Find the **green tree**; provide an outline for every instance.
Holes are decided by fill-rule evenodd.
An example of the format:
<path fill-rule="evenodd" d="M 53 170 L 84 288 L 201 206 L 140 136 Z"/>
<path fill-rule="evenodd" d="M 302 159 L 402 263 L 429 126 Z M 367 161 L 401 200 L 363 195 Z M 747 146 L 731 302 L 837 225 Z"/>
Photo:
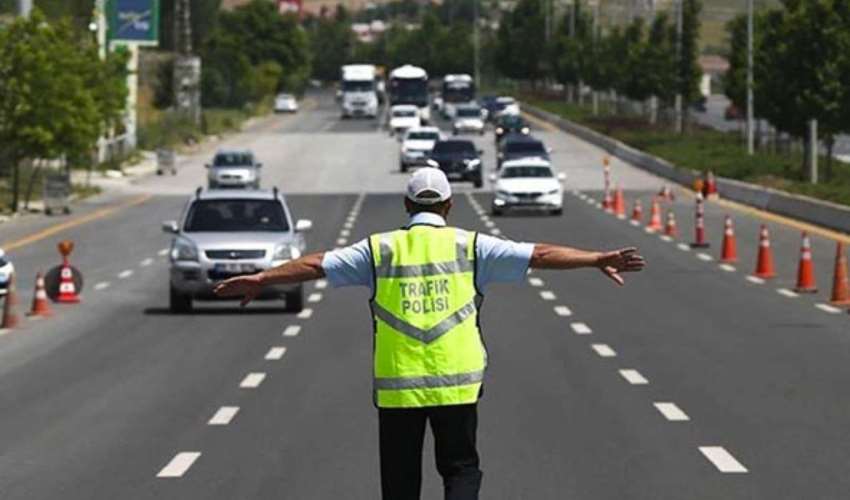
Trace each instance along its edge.
<path fill-rule="evenodd" d="M 315 78 L 328 81 L 336 81 L 339 77 L 340 66 L 353 61 L 355 39 L 351 27 L 351 20 L 345 8 L 339 7 L 335 16 L 328 18 L 321 18 L 316 21 L 311 32 L 311 47 L 313 59 L 312 73 Z"/>
<path fill-rule="evenodd" d="M 500 24 L 497 36 L 497 44 L 496 57 L 498 68 L 505 76 L 519 80 L 528 80 L 535 82 L 546 75 L 546 46 L 544 29 L 544 15 L 541 0 L 520 0 L 512 11 L 504 16 Z"/>
<path fill-rule="evenodd" d="M 702 6 L 701 0 L 682 0 L 682 20 L 682 30 L 681 51 L 676 73 L 677 79 L 675 87 L 682 96 L 684 105 L 683 112 L 687 114 L 688 104 L 699 98 L 699 83 L 701 76 L 701 70 L 698 64 L 699 51 L 700 17 Z"/>

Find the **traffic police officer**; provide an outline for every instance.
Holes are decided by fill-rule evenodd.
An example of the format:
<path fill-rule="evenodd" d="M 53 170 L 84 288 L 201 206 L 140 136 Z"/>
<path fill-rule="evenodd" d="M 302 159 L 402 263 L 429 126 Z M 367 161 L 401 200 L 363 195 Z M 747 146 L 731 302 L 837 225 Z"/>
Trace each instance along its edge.
<path fill-rule="evenodd" d="M 258 274 L 233 278 L 222 282 L 215 291 L 221 296 L 241 296 L 243 306 L 257 296 L 264 285 L 302 282 L 326 277 L 332 286 L 366 286 L 372 289 L 371 306 L 374 324 L 373 396 L 379 418 L 381 485 L 384 500 L 417 500 L 420 496 L 422 447 L 426 423 L 430 424 L 434 437 L 437 468 L 443 479 L 446 500 L 477 500 L 482 477 L 476 448 L 477 402 L 481 394 L 487 356 L 479 328 L 478 316 L 484 290 L 490 282 L 514 282 L 522 280 L 530 267 L 554 269 L 596 267 L 620 285 L 624 284 L 619 272 L 640 271 L 645 263 L 633 247 L 611 252 L 589 252 L 556 245 L 519 243 L 446 226 L 446 218 L 452 206 L 450 184 L 441 170 L 423 167 L 409 178 L 405 203 L 410 219 L 403 229 L 373 235 L 347 248 L 309 255 Z"/>

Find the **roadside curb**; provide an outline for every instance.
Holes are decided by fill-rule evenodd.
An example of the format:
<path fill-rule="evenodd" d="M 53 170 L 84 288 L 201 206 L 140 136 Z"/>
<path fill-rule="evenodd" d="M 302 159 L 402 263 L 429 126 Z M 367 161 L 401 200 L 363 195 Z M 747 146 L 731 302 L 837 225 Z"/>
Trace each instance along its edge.
<path fill-rule="evenodd" d="M 730 200 L 762 210 L 845 233 L 850 233 L 850 208 L 837 204 L 723 177 L 717 177 L 717 189 L 722 198 Z M 561 130 L 573 135 L 602 149 L 623 161 L 689 188 L 693 185 L 694 180 L 703 177 L 701 172 L 680 168 L 662 159 L 638 150 L 619 141 L 571 121 L 523 102 L 523 110 L 533 117 L 551 124 Z"/>

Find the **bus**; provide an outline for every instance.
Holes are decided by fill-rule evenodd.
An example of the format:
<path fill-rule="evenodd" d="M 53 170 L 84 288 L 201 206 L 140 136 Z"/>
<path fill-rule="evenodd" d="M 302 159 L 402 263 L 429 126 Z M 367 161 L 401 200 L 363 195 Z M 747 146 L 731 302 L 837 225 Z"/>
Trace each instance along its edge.
<path fill-rule="evenodd" d="M 394 69 L 390 72 L 388 84 L 388 89 L 389 102 L 391 106 L 402 104 L 411 104 L 416 106 L 419 110 L 420 118 L 423 123 L 430 123 L 430 114 L 428 84 L 428 73 L 422 68 L 410 65 L 405 65 Z"/>
<path fill-rule="evenodd" d="M 453 119 L 458 104 L 464 104 L 474 102 L 476 98 L 476 90 L 473 78 L 468 74 L 448 74 L 443 78 L 442 87 L 442 99 L 443 105 L 442 109 L 443 113 L 446 118 Z"/>

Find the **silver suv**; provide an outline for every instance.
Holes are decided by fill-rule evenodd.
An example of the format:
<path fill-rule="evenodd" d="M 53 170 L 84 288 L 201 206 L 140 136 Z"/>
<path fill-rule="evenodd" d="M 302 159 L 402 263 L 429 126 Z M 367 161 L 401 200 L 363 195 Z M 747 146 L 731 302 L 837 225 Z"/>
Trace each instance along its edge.
<path fill-rule="evenodd" d="M 210 189 L 223 188 L 248 188 L 259 189 L 262 164 L 257 162 L 252 152 L 248 150 L 218 150 L 215 155 L 212 163 L 204 165 L 208 170 L 208 185 Z"/>
<path fill-rule="evenodd" d="M 164 221 L 162 230 L 174 235 L 170 252 L 170 308 L 172 312 L 191 312 L 193 300 L 214 300 L 213 288 L 217 282 L 230 277 L 262 271 L 301 256 L 305 248 L 304 233 L 313 228 L 310 220 L 298 220 L 294 225 L 284 197 L 276 190 L 226 190 L 204 191 L 199 187 L 193 198 L 186 204 L 179 221 Z M 303 308 L 303 291 L 300 284 L 268 287 L 258 299 L 285 299 L 287 310 L 297 312 Z"/>

